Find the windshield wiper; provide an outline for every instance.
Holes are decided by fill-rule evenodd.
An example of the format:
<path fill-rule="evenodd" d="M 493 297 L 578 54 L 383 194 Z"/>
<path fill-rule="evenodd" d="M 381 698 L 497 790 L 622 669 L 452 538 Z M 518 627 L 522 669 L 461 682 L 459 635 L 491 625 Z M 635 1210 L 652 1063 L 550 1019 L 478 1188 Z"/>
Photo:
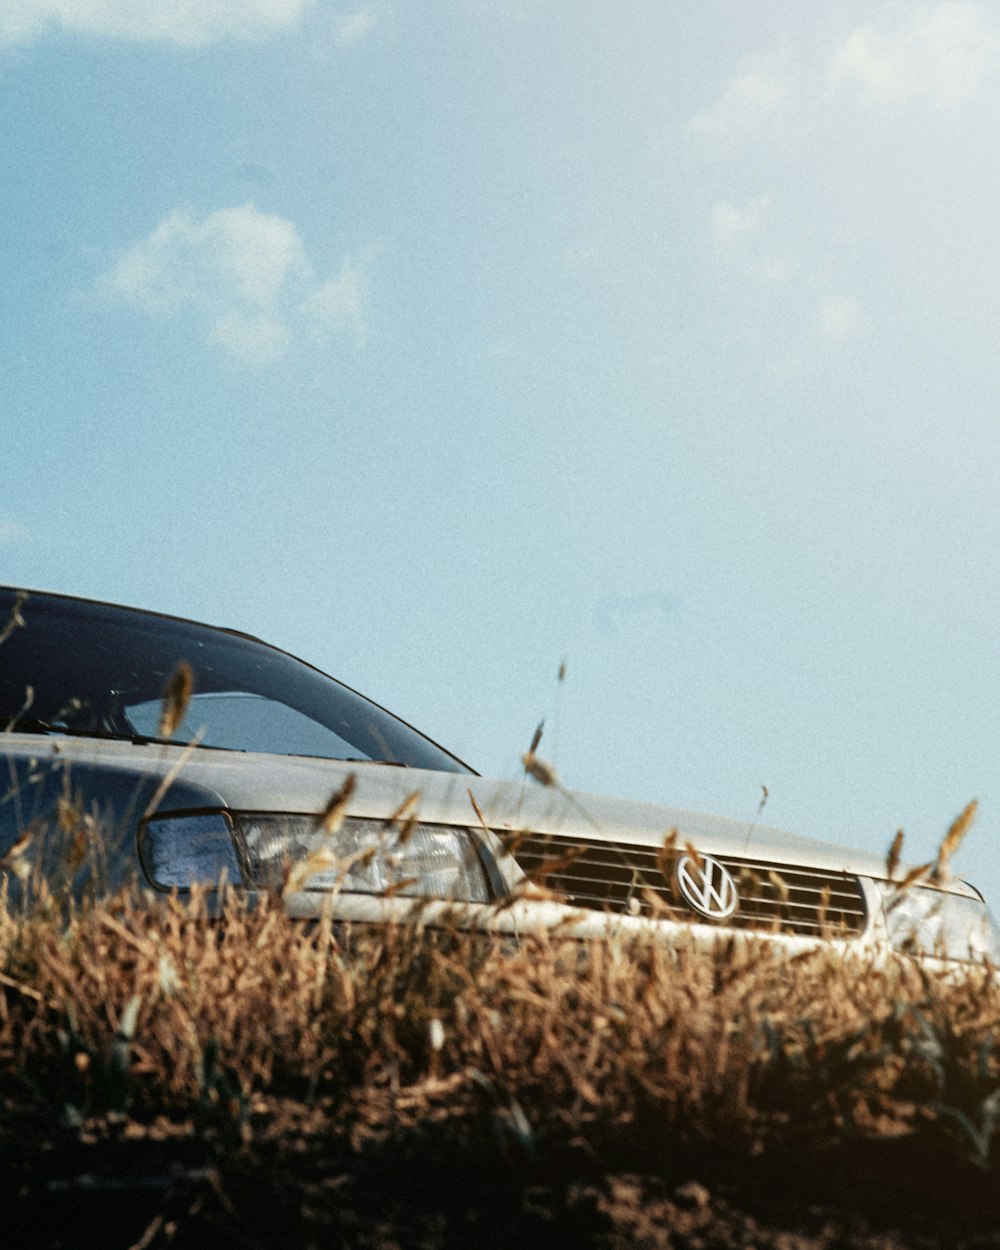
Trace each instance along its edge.
<path fill-rule="evenodd" d="M 18 733 L 35 733 L 39 734 L 62 733 L 67 731 L 62 727 L 53 725 L 47 722 L 33 718 L 18 715 L 9 718 L 5 721 L 1 732 L 5 734 Z"/>
<path fill-rule="evenodd" d="M 376 764 L 404 768 L 408 768 L 411 766 L 399 760 L 380 759 L 369 757 L 333 757 L 319 756 L 313 758 L 328 758 L 335 759 L 339 762 L 369 764 Z"/>
<path fill-rule="evenodd" d="M 198 746 L 202 744 L 153 735 L 54 724 L 46 721 L 27 717 L 16 717 L 10 719 L 4 726 L 1 732 L 5 734 L 26 733 L 91 738 L 102 740 L 129 742 L 135 745 L 157 744 L 177 747 Z M 232 748 L 219 747 L 214 749 L 228 750 Z"/>
<path fill-rule="evenodd" d="M 24 716 L 14 716 L 1 723 L 0 735 L 18 733 L 77 737 L 126 742 L 136 745 L 163 745 L 181 748 L 192 746 L 202 748 L 246 753 L 245 748 L 227 747 L 214 743 L 193 742 L 149 734 L 72 726 Z M 308 758 L 331 759 L 346 763 L 373 764 L 403 768 L 410 768 L 408 764 L 398 760 L 378 759 L 367 757 L 336 757 L 324 755 L 316 756 L 301 752 L 282 752 L 290 758 Z"/>

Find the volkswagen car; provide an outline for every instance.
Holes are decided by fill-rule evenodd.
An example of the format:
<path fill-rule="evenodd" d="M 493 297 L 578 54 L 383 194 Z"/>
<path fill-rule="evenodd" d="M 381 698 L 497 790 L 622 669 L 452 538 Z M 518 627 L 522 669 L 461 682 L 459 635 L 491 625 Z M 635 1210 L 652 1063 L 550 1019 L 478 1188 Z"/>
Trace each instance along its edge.
<path fill-rule="evenodd" d="M 858 850 L 687 811 L 567 792 L 532 751 L 516 780 L 489 780 L 400 719 L 302 660 L 244 633 L 152 612 L 48 592 L 0 587 L 0 883 L 6 907 L 26 905 L 34 890 L 80 895 L 136 885 L 153 895 L 227 889 L 275 893 L 294 917 L 318 917 L 326 908 L 338 922 L 393 923 L 411 918 L 515 935 L 537 929 L 585 938 L 628 933 L 711 942 L 748 935 L 798 949 L 831 942 L 847 950 L 882 949 L 952 961 L 1000 961 L 1000 936 L 980 893 L 943 872 L 912 870 Z"/>

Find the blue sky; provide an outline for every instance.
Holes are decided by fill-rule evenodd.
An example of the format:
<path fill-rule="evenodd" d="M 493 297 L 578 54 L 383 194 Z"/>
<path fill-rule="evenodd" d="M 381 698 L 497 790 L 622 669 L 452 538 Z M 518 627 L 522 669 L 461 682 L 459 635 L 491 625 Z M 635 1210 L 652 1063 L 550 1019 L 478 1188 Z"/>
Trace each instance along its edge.
<path fill-rule="evenodd" d="M 1000 609 L 998 156 L 1000 15 L 987 3 L 763 3 L 557 0 L 6 0 L 0 13 L 0 210 L 2 214 L 0 579 L 151 607 L 259 633 L 365 690 L 492 775 L 514 776 L 538 719 L 547 719 L 542 749 L 570 785 L 752 819 L 767 785 L 767 821 L 882 851 L 902 825 L 910 858 L 925 859 L 968 799 L 981 799 L 980 817 L 957 862 L 1000 909 Z"/>

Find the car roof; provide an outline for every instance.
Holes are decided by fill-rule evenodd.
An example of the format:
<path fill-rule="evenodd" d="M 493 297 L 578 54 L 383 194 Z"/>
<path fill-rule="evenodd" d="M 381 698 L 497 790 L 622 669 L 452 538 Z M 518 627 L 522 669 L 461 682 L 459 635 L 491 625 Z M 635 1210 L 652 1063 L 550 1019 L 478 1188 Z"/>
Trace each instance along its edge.
<path fill-rule="evenodd" d="M 219 631 L 248 639 L 277 650 L 282 649 L 261 638 L 245 631 L 170 613 L 93 597 L 46 589 L 4 584 L 0 584 L 0 593 L 9 593 L 27 598 L 38 597 L 63 600 L 91 605 L 98 607 L 137 613 L 157 618 Z"/>

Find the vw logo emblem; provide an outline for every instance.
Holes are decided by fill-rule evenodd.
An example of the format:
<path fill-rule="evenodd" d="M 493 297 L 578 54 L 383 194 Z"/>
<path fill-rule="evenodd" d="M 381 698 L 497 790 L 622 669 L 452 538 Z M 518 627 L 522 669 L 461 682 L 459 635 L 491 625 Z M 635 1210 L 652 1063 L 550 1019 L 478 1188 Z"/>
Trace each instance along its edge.
<path fill-rule="evenodd" d="M 732 876 L 722 863 L 706 855 L 696 856 L 690 853 L 683 853 L 676 862 L 675 875 L 677 886 L 685 902 L 698 914 L 712 920 L 720 921 L 728 918 L 735 912 L 738 901 L 737 889 Z"/>

